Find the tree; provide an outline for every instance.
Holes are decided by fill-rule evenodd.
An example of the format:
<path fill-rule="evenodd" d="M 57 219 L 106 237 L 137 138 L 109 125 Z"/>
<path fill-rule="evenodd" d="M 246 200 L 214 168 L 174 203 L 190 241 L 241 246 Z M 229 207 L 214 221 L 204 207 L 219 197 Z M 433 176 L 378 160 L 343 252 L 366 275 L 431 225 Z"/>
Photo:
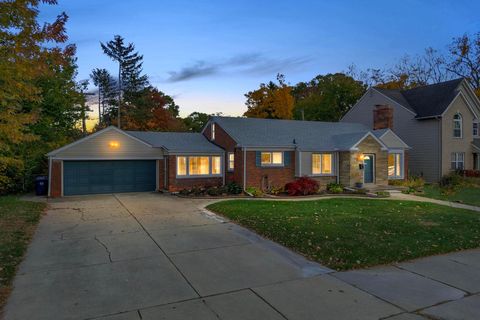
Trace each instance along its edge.
<path fill-rule="evenodd" d="M 124 111 L 123 120 L 124 118 L 124 129 L 128 130 L 151 131 L 184 131 L 184 126 L 182 121 L 174 116 L 169 109 L 169 104 L 171 104 L 173 99 L 156 88 L 149 86 L 140 91 L 131 94 L 129 105 L 129 108 Z"/>
<path fill-rule="evenodd" d="M 210 119 L 210 115 L 209 115 L 205 113 L 197 112 L 193 112 L 185 118 L 184 117 L 183 121 L 188 131 L 196 132 L 200 132 L 204 126 L 208 121 Z"/>
<path fill-rule="evenodd" d="M 121 107 L 123 102 L 122 99 L 125 94 L 129 100 L 131 95 L 144 89 L 148 84 L 148 78 L 146 75 L 142 75 L 143 56 L 136 52 L 135 51 L 135 47 L 131 42 L 127 45 L 124 44 L 124 38 L 116 34 L 113 39 L 105 44 L 101 43 L 101 48 L 105 54 L 118 63 L 118 98 L 117 115 L 118 127 L 121 128 Z"/>
<path fill-rule="evenodd" d="M 291 93 L 292 89 L 285 81 L 284 75 L 278 74 L 277 77 L 278 84 L 271 81 L 267 84 L 260 84 L 260 88 L 249 92 L 245 96 L 247 99 L 246 104 L 248 109 L 243 115 L 247 117 L 258 118 L 285 119 L 291 119 L 293 113 L 294 99 Z"/>
<path fill-rule="evenodd" d="M 106 111 L 110 114 L 110 111 L 105 109 L 114 104 L 114 98 L 116 94 L 114 88 L 116 85 L 114 78 L 110 74 L 108 70 L 104 69 L 97 68 L 91 71 L 90 77 L 94 84 L 98 89 L 99 127 L 102 127 L 102 123 L 109 122 L 108 119 L 105 119 L 105 115 Z"/>
<path fill-rule="evenodd" d="M 51 23 L 45 23 L 42 27 L 38 21 L 39 7 L 40 3 L 51 5 L 57 4 L 55 0 L 26 0 L 22 1 L 4 1 L 0 3 L 0 61 L 0 193 L 13 192 L 24 189 L 26 184 L 26 178 L 31 178 L 25 164 L 25 158 L 35 150 L 28 149 L 28 145 L 45 149 L 49 145 L 39 133 L 43 130 L 54 130 L 56 115 L 54 115 L 53 106 L 44 103 L 49 96 L 44 88 L 52 88 L 59 70 L 68 69 L 72 66 L 72 61 L 75 51 L 73 46 L 64 46 L 60 49 L 59 44 L 66 42 L 65 24 L 68 18 L 66 14 L 62 13 Z M 60 118 L 64 115 L 75 117 L 75 112 L 61 109 L 65 112 L 57 116 Z M 62 86 L 70 83 L 60 81 Z M 67 97 L 73 98 L 67 90 Z M 55 88 L 61 91 L 65 88 Z M 37 170 L 44 170 L 44 166 Z"/>
<path fill-rule="evenodd" d="M 295 99 L 294 118 L 300 120 L 338 121 L 365 92 L 366 86 L 361 82 L 355 80 L 351 77 L 341 73 L 334 74 L 319 75 L 307 83 L 301 82 L 294 87 L 292 92 Z"/>
<path fill-rule="evenodd" d="M 468 79 L 473 87 L 478 97 L 480 97 L 480 32 L 472 36 L 465 34 L 460 37 L 454 38 L 449 47 L 450 58 L 448 64 L 448 70 L 459 77 L 464 77 Z"/>

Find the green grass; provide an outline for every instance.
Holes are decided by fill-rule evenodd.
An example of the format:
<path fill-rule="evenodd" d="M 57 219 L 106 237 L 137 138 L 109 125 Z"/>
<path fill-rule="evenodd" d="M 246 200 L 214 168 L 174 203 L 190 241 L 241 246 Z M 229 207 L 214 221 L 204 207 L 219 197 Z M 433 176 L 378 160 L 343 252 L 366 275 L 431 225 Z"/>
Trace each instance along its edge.
<path fill-rule="evenodd" d="M 209 205 L 208 209 L 223 215 L 236 222 L 309 258 L 336 270 L 344 270 L 389 263 L 463 249 L 480 247 L 480 213 L 427 203 L 404 201 L 357 199 L 327 199 L 329 200 L 291 202 L 285 201 L 260 201 L 236 200 L 219 202 Z"/>
<path fill-rule="evenodd" d="M 442 194 L 441 189 L 436 185 L 426 185 L 424 188 L 424 194 L 420 194 L 418 195 L 423 196 L 431 198 L 448 201 L 455 201 L 471 205 L 480 206 L 480 188 L 472 186 L 468 187 L 461 187 L 459 190 L 452 194 Z"/>
<path fill-rule="evenodd" d="M 40 203 L 21 201 L 18 198 L 10 196 L 0 197 L 0 311 L 5 301 L 11 288 L 10 288 L 17 266 L 21 261 L 23 256 L 30 241 L 36 226 L 45 207 L 45 203 Z"/>

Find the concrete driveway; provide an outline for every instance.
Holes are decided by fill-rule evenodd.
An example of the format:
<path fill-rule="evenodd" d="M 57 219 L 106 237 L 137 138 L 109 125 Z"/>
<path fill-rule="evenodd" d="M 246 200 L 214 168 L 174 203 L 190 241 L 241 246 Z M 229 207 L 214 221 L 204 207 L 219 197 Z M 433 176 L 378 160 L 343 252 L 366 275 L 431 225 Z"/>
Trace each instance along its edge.
<path fill-rule="evenodd" d="M 476 313 L 475 305 L 480 305 L 477 295 L 480 283 L 478 271 L 470 262 L 480 263 L 480 251 L 477 258 L 465 258 L 467 267 L 449 266 L 456 270 L 463 268 L 470 280 L 466 281 L 450 276 L 450 283 L 443 280 L 449 273 L 443 274 L 430 262 L 362 271 L 334 273 L 242 228 L 202 212 L 204 201 L 185 199 L 164 195 L 142 193 L 68 198 L 52 201 L 47 215 L 42 220 L 14 282 L 14 289 L 5 310 L 5 319 L 96 319 L 115 320 L 166 319 L 222 319 L 226 320 L 267 319 L 425 319 L 412 313 L 421 310 L 430 310 L 429 316 L 452 313 L 456 315 L 455 308 Z M 450 302 L 460 304 L 444 310 Z"/>

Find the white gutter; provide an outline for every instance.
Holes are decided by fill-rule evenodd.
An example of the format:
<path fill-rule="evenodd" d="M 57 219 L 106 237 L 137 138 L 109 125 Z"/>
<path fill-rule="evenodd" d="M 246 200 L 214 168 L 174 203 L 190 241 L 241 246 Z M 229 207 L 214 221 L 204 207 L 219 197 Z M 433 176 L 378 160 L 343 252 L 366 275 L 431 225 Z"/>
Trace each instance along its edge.
<path fill-rule="evenodd" d="M 168 160 L 170 156 L 166 156 L 168 157 L 164 157 L 164 185 L 163 189 L 166 190 L 168 190 L 167 183 L 167 173 L 168 175 L 167 168 L 167 158 Z"/>
<path fill-rule="evenodd" d="M 298 177 L 302 177 L 302 166 L 301 153 L 303 152 L 299 151 L 298 150 L 299 157 L 298 162 L 299 160 L 299 173 Z"/>
<path fill-rule="evenodd" d="M 339 158 L 339 152 L 336 152 L 335 155 L 336 159 L 335 163 L 336 161 L 336 169 L 335 167 L 336 175 L 336 182 L 338 185 L 339 181 L 339 165 L 340 167 Z"/>

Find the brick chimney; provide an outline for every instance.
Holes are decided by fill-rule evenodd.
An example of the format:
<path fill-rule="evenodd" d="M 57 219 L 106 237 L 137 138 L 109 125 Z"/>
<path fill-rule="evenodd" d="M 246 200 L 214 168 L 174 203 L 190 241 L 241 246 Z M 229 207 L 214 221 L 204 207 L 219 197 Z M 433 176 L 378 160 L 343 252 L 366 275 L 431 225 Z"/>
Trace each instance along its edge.
<path fill-rule="evenodd" d="M 381 129 L 390 128 L 388 129 L 393 129 L 393 108 L 388 105 L 375 105 L 375 107 L 373 111 L 373 128 L 374 130 Z"/>

